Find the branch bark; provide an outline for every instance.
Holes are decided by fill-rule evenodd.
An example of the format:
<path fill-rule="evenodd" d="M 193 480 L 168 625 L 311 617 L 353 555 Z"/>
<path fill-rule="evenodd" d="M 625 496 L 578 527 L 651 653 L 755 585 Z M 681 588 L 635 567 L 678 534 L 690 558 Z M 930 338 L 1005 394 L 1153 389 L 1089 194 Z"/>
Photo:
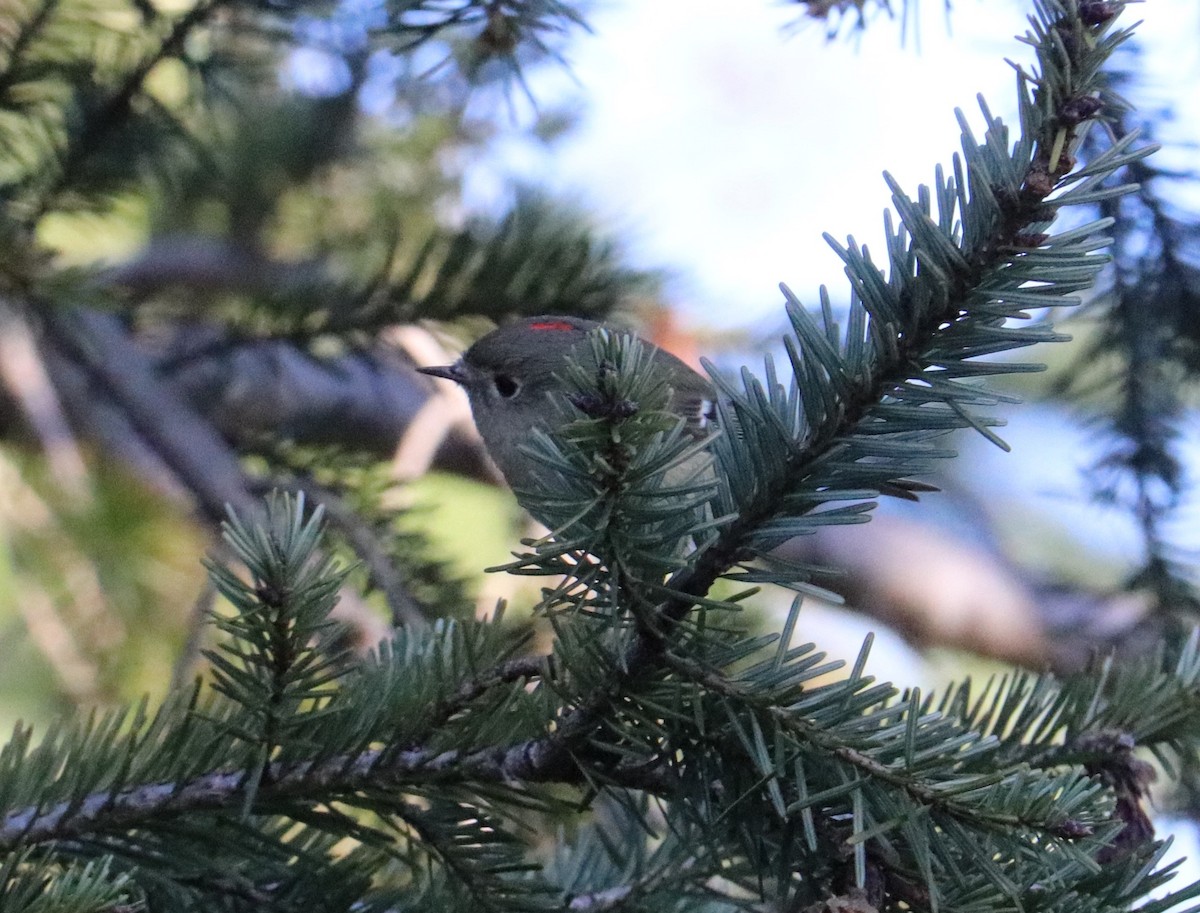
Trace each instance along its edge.
<path fill-rule="evenodd" d="M 309 761 L 274 762 L 265 766 L 254 792 L 256 808 L 279 810 L 281 805 L 350 800 L 363 789 L 400 789 L 415 783 L 528 782 L 579 785 L 586 782 L 581 764 L 587 754 L 568 750 L 569 734 L 525 741 L 505 748 L 489 747 L 471 751 L 436 751 L 422 747 L 398 750 L 393 746 Z M 0 852 L 24 846 L 134 828 L 140 824 L 169 815 L 209 811 L 236 811 L 242 808 L 248 791 L 248 770 L 218 770 L 183 782 L 165 781 L 112 790 L 98 790 L 78 800 L 70 799 L 48 807 L 38 804 L 10 813 L 0 821 Z M 617 767 L 605 773 L 616 785 L 665 795 L 673 782 L 656 769 Z M 524 671 L 523 663 L 511 668 Z"/>
<path fill-rule="evenodd" d="M 203 513 L 212 520 L 224 518 L 226 504 L 247 515 L 258 514 L 258 499 L 253 497 L 236 455 L 207 422 L 159 381 L 145 356 L 133 346 L 117 318 L 99 312 L 82 310 L 73 312 L 55 311 L 45 316 L 46 344 L 58 358 L 58 366 L 74 372 L 77 382 L 86 379 L 81 398 L 74 403 L 76 419 L 111 439 L 112 432 L 131 431 L 155 461 L 195 497 Z M 92 423 L 92 409 L 99 398 L 111 411 L 107 423 Z"/>

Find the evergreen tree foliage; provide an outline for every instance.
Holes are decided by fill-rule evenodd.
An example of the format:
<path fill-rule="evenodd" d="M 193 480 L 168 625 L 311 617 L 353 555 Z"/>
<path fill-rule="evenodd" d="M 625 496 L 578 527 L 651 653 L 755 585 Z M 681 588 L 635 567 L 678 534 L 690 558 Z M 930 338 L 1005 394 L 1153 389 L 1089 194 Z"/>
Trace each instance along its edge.
<path fill-rule="evenodd" d="M 226 503 L 253 512 L 260 493 L 276 486 L 309 488 L 346 508 L 331 511 L 334 546 L 358 558 L 398 619 L 470 611 L 463 589 L 414 536 L 398 532 L 399 513 L 361 470 L 366 449 L 374 463 L 397 443 L 399 420 L 363 402 L 355 440 L 328 430 L 346 418 L 345 403 L 374 396 L 410 363 L 379 337 L 397 324 L 570 310 L 602 317 L 655 283 L 653 276 L 623 266 L 616 243 L 600 236 L 574 208 L 529 191 L 504 214 L 457 223 L 431 214 L 459 206 L 454 160 L 471 158 L 487 139 L 488 126 L 466 116 L 458 82 L 469 72 L 480 94 L 554 51 L 560 35 L 580 27 L 577 11 L 563 4 L 408 4 L 400 10 L 214 1 L 178 9 L 139 1 L 15 3 L 0 11 L 0 230 L 7 254 L 0 304 L 0 325 L 34 339 L 69 421 L 104 449 L 191 498 L 212 527 L 221 521 Z M 361 102 L 375 60 L 406 61 L 430 47 L 444 47 L 454 65 L 430 75 L 407 71 L 398 88 L 413 127 L 401 132 L 365 115 Z M 309 93 L 272 90 L 292 52 L 317 50 L 346 71 L 346 82 Z M 95 240 L 129 221 L 149 235 L 141 253 L 114 266 L 93 263 Z M 408 390 L 387 401 L 406 420 L 429 391 L 408 373 Z M 64 229 L 89 235 L 82 255 L 64 255 L 53 236 Z M 246 400 L 261 390 L 275 396 L 265 403 Z"/>
<path fill-rule="evenodd" d="M 1143 553 L 1124 583 L 1127 589 L 1146 598 L 1152 612 L 1143 626 L 1175 643 L 1184 638 L 1200 607 L 1194 570 L 1187 552 L 1178 542 L 1191 481 L 1182 453 L 1183 421 L 1200 370 L 1195 317 L 1200 299 L 1200 224 L 1185 199 L 1198 178 L 1179 142 L 1165 142 L 1162 155 L 1128 163 L 1127 178 L 1136 183 L 1137 193 L 1102 201 L 1098 206 L 1114 223 L 1112 261 L 1100 284 L 1100 293 L 1078 314 L 1091 339 L 1059 387 L 1087 404 L 1085 412 L 1099 430 L 1106 447 L 1089 473 L 1097 499 L 1132 515 L 1141 534 Z M 1133 41 L 1118 51 L 1106 72 L 1113 89 L 1135 99 L 1145 92 L 1138 70 L 1147 52 Z M 1145 113 L 1127 105 L 1114 114 L 1113 134 L 1121 136 L 1137 130 L 1154 135 L 1175 116 L 1171 106 Z M 1200 807 L 1200 778 L 1194 763 L 1186 762 L 1170 800 L 1195 821 Z"/>
<path fill-rule="evenodd" d="M 1189 480 L 1180 453 L 1180 421 L 1200 366 L 1195 317 L 1200 299 L 1200 271 L 1197 267 L 1200 233 L 1195 213 L 1171 198 L 1186 198 L 1186 188 L 1195 184 L 1198 175 L 1169 143 L 1162 158 L 1129 162 L 1128 178 L 1136 183 L 1137 193 L 1100 202 L 1102 212 L 1115 223 L 1111 266 L 1102 284 L 1102 291 L 1080 316 L 1095 323 L 1093 338 L 1062 385 L 1077 397 L 1104 397 L 1112 404 L 1092 417 L 1104 433 L 1107 445 L 1093 472 L 1097 497 L 1130 512 L 1136 518 L 1144 542 L 1144 556 L 1127 583 L 1130 589 L 1148 593 L 1159 622 L 1177 635 L 1200 609 L 1194 577 L 1172 531 Z M 1107 75 L 1114 89 L 1135 97 L 1142 88 L 1136 71 L 1145 53 L 1135 42 L 1116 55 Z M 1114 134 L 1156 129 L 1135 109 L 1126 107 L 1115 114 Z M 1173 116 L 1170 108 L 1157 113 L 1157 120 L 1167 121 Z M 1172 167 L 1169 156 L 1186 164 Z"/>
<path fill-rule="evenodd" d="M 962 117 L 962 154 L 912 197 L 894 181 L 884 252 L 836 242 L 853 295 L 840 321 L 826 293 L 811 312 L 786 288 L 788 380 L 769 359 L 761 376 L 719 377 L 721 435 L 696 443 L 663 408 L 668 393 L 646 374 L 638 342 L 601 330 L 594 335 L 599 374 L 569 370 L 571 420 L 559 434 L 532 436 L 527 454 L 545 468 L 545 488 L 525 493 L 556 526 L 507 568 L 548 581 L 533 612 L 548 619 L 554 642 L 543 655 L 497 611 L 485 621 L 420 606 L 366 659 L 347 654 L 330 613 L 352 568 L 329 557 L 324 508 L 308 505 L 331 461 L 317 451 L 259 448 L 269 479 L 301 493 L 237 498 L 223 529 L 228 558 L 208 565 L 227 607 L 215 611 L 211 675 L 159 702 L 68 718 L 42 734 L 19 725 L 0 753 L 0 910 L 45 910 L 750 910 L 1163 911 L 1200 897 L 1200 884 L 1167 886 L 1176 865 L 1143 809 L 1154 762 L 1169 775 L 1196 763 L 1200 728 L 1200 636 L 1119 665 L 1109 659 L 1070 679 L 1020 672 L 927 695 L 876 682 L 868 672 L 869 641 L 848 671 L 804 640 L 803 596 L 820 590 L 818 573 L 774 558 L 775 545 L 824 525 L 863 523 L 880 494 L 915 499 L 950 430 L 972 428 L 1000 444 L 987 410 L 1004 400 L 976 379 L 1035 366 L 982 358 L 1059 337 L 1030 312 L 1073 303 L 1103 267 L 1111 217 L 1053 233 L 1060 208 L 1104 204 L 1134 189 L 1108 180 L 1147 154 L 1128 133 L 1080 164 L 1075 155 L 1090 124 L 1111 114 L 1101 67 L 1130 33 L 1117 24 L 1123 3 L 1038 0 L 1027 37 L 1037 65 L 1016 75 L 1021 122 L 1014 133 L 984 106 L 981 135 Z M 93 206 L 146 179 L 170 189 L 182 157 L 204 167 L 227 237 L 262 237 L 263 209 L 239 210 L 239 188 L 221 185 L 223 149 L 202 130 L 251 92 L 248 67 L 269 65 L 303 7 L 206 0 L 180 11 L 134 2 L 125 21 L 91 0 L 32 0 L 4 11 L 0 110 L 2 226 L 10 256 L 0 302 L 119 388 L 98 354 L 96 304 L 120 307 L 119 298 L 49 258 L 36 233 L 47 212 Z M 354 340 L 391 320 L 557 308 L 606 314 L 629 278 L 592 238 L 520 209 L 491 230 L 420 242 L 406 266 L 392 260 L 342 306 L 329 278 L 251 292 L 217 346 L 253 335 Z M 386 6 L 358 45 L 341 49 L 353 85 L 371 41 L 408 51 L 446 30 L 459 30 L 462 69 L 482 79 L 493 62 L 506 79 L 580 16 L 565 3 L 536 1 Z M 794 588 L 798 595 L 781 633 L 749 634 L 738 613 L 763 582 Z M 154 73 L 169 60 L 196 90 L 172 105 L 156 95 Z M 291 177 L 319 175 L 328 163 L 296 153 Z M 365 522 L 377 543 L 391 518 L 379 512 Z M 348 117 L 331 102 L 310 115 Z M 488 305 L 484 288 L 509 293 Z"/>

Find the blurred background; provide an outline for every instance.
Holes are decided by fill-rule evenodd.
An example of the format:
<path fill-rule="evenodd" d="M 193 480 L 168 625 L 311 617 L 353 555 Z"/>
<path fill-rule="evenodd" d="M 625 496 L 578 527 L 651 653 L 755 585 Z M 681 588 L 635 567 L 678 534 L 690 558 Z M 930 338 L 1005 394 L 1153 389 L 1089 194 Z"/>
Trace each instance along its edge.
<path fill-rule="evenodd" d="M 341 603 L 349 637 L 368 647 L 393 626 L 444 614 L 485 613 L 507 598 L 511 624 L 523 624 L 520 580 L 482 570 L 504 562 L 530 526 L 481 453 L 461 394 L 413 373 L 413 366 L 444 363 L 499 319 L 553 311 L 614 319 L 697 363 L 701 353 L 725 371 L 778 354 L 785 326 L 780 281 L 815 306 L 822 284 L 845 307 L 841 263 L 821 234 L 879 244 L 888 171 L 912 192 L 952 157 L 964 122 L 979 129 L 978 98 L 1015 125 L 1015 75 L 1028 8 L 1023 2 L 855 2 L 590 4 L 581 14 L 558 3 L 418 5 L 404 14 L 377 0 L 285 7 L 71 0 L 61 5 L 23 1 L 0 11 L 4 267 L 0 309 L 0 723 L 43 722 L 69 709 L 163 692 L 203 671 L 207 613 L 215 604 L 200 559 L 222 553 L 213 533 L 227 503 L 247 512 L 273 486 L 302 490 L 328 506 L 335 549 L 360 566 Z M 1134 104 L 1092 134 L 1083 154 L 1135 129 L 1164 149 L 1126 177 L 1142 189 L 1086 218 L 1115 218 L 1113 268 L 1076 311 L 1053 316 L 1073 340 L 1027 354 L 1049 371 L 1013 374 L 996 386 L 1025 403 L 1006 408 L 1008 453 L 979 435 L 960 435 L 930 497 L 882 505 L 873 522 L 792 544 L 796 559 L 841 568 L 846 606 L 806 606 L 804 633 L 834 655 L 851 658 L 874 630 L 877 676 L 925 688 L 1018 665 L 1072 671 L 1101 650 L 1137 651 L 1192 624 L 1197 547 L 1195 379 L 1198 368 L 1196 123 L 1200 123 L 1200 7 L 1158 0 L 1108 76 L 1114 92 Z M 769 626 L 790 598 L 766 593 L 752 622 Z M 1182 813 L 1198 808 L 1194 791 L 1161 803 Z"/>

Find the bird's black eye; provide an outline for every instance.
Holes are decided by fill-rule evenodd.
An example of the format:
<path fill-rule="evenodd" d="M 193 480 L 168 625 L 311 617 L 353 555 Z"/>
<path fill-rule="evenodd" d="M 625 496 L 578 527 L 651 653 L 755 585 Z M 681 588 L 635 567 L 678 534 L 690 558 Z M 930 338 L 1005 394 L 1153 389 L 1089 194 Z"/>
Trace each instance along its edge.
<path fill-rule="evenodd" d="M 519 385 L 517 381 L 510 376 L 505 374 L 497 374 L 494 378 L 494 385 L 497 392 L 501 397 L 506 399 L 514 397 L 519 389 Z"/>

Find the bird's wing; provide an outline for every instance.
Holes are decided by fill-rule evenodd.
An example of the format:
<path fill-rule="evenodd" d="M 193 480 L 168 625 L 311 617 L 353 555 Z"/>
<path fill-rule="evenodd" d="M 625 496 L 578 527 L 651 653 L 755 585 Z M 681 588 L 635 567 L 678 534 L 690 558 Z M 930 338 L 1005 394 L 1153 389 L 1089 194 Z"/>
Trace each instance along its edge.
<path fill-rule="evenodd" d="M 714 430 L 714 422 L 717 415 L 715 390 L 708 380 L 671 354 L 658 350 L 658 357 L 671 362 L 672 393 L 670 403 L 671 411 L 685 418 L 688 431 L 697 437 L 709 436 Z"/>
<path fill-rule="evenodd" d="M 677 390 L 673 392 L 671 406 L 673 411 L 685 417 L 688 431 L 698 437 L 710 435 L 714 429 L 716 416 L 716 402 L 710 390 Z"/>

